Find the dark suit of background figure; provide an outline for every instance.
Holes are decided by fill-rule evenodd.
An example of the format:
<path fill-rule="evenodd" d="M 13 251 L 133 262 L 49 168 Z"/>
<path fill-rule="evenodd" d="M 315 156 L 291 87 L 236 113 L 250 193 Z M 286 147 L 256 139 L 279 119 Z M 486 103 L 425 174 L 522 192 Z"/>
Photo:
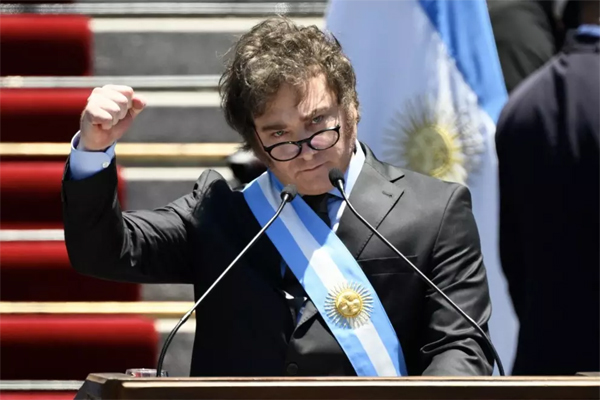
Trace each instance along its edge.
<path fill-rule="evenodd" d="M 590 36 L 571 36 L 561 53 L 526 81 L 514 92 L 502 113 L 498 124 L 496 141 L 499 161 L 501 204 L 500 237 L 502 267 L 507 277 L 514 306 L 520 322 L 519 342 L 513 374 L 573 374 L 579 371 L 600 371 L 599 270 L 599 124 L 600 60 L 598 39 Z"/>
<path fill-rule="evenodd" d="M 63 185 L 65 238 L 72 265 L 80 272 L 101 278 L 137 282 L 176 282 L 193 284 L 197 299 L 258 231 L 259 227 L 241 192 L 232 191 L 217 173 L 210 171 L 200 177 L 192 193 L 158 210 L 121 213 L 115 196 L 117 179 L 114 165 L 87 179 L 76 181 L 68 179 L 68 164 Z M 194 376 L 355 375 L 354 370 L 310 300 L 297 327 L 284 296 L 280 255 L 265 235 L 207 297 L 196 313 L 196 332 L 191 371 Z M 351 200 L 360 212 L 486 330 L 491 311 L 486 277 L 468 190 L 463 186 L 445 183 L 379 162 L 365 146 L 366 161 L 351 193 Z M 437 375 L 478 375 L 491 373 L 491 357 L 477 333 L 419 279 L 416 275 L 346 209 L 341 219 L 337 234 L 362 267 L 380 297 L 403 347 L 409 373 Z"/>
<path fill-rule="evenodd" d="M 508 92 L 512 91 L 518 84 L 532 73 L 541 67 L 555 55 L 559 38 L 556 25 L 552 13 L 552 2 L 545 0 L 541 1 L 527 0 L 488 0 L 489 14 L 504 78 Z"/>

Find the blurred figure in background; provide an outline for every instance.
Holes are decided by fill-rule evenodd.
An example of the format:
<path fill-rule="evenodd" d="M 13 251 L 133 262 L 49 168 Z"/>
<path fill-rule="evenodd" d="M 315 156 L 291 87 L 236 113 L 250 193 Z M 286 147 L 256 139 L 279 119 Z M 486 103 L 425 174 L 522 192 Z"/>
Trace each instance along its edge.
<path fill-rule="evenodd" d="M 555 55 L 559 38 L 558 28 L 554 14 L 553 1 L 521 0 L 487 0 L 490 18 L 507 91 L 511 92 L 518 84 L 532 73 L 541 67 Z"/>
<path fill-rule="evenodd" d="M 580 11 L 580 2 L 564 0 L 487 0 L 490 18 L 507 91 L 512 92 L 521 82 L 548 62 L 563 46 L 567 30 L 578 28 Z"/>
<path fill-rule="evenodd" d="M 227 158 L 227 165 L 232 171 L 234 178 L 229 184 L 234 188 L 239 187 L 243 187 L 266 171 L 266 165 L 250 150 L 241 149 L 228 157 Z"/>
<path fill-rule="evenodd" d="M 564 46 L 559 55 L 525 81 L 514 91 L 499 120 L 496 139 L 499 167 L 501 202 L 500 242 L 502 266 L 507 278 L 513 303 L 520 322 L 519 342 L 513 375 L 569 375 L 580 371 L 600 371 L 599 246 L 599 115 L 600 69 L 599 40 L 600 34 L 598 1 L 582 1 L 569 3 L 570 10 L 579 10 L 578 29 L 568 32 Z M 573 25 L 573 19 L 566 21 L 567 28 Z"/>

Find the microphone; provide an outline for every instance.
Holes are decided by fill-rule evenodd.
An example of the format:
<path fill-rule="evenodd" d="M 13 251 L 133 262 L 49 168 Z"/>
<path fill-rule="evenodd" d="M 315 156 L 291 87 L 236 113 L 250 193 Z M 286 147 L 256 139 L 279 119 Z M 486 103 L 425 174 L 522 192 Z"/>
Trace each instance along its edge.
<path fill-rule="evenodd" d="M 161 373 L 164 360 L 167 350 L 176 333 L 180 328 L 189 318 L 205 298 L 227 273 L 239 260 L 255 243 L 264 233 L 269 227 L 280 215 L 285 205 L 293 200 L 297 194 L 297 189 L 295 185 L 291 184 L 285 187 L 281 193 L 281 202 L 275 214 L 255 236 L 221 274 L 199 299 L 190 310 L 186 312 L 169 334 L 163 346 L 158 360 L 156 376 L 158 377 Z"/>
<path fill-rule="evenodd" d="M 488 347 L 491 351 L 497 364 L 500 375 L 505 377 L 504 367 L 497 352 L 490 339 L 480 326 L 455 303 L 420 270 L 395 247 L 357 212 L 350 202 L 344 190 L 344 185 L 345 181 L 343 173 L 337 168 L 333 168 L 329 173 L 329 179 L 332 185 L 339 190 L 345 202 L 356 217 L 392 250 L 406 262 L 419 276 L 429 287 L 433 289 L 441 296 L 470 324 L 475 328 L 484 339 Z"/>

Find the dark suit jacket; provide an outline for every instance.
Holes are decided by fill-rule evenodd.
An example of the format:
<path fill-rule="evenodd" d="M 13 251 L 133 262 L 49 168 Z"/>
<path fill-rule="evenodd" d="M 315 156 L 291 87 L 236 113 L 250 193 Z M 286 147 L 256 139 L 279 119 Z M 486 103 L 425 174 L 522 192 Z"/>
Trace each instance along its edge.
<path fill-rule="evenodd" d="M 73 267 L 82 273 L 101 278 L 135 282 L 177 282 L 194 284 L 196 299 L 201 295 L 260 229 L 241 192 L 231 190 L 225 180 L 212 170 L 201 175 L 191 193 L 160 209 L 152 211 L 121 212 L 116 196 L 117 178 L 114 165 L 89 178 L 79 181 L 68 180 L 68 164 L 63 185 L 65 236 L 68 251 Z M 281 257 L 265 234 L 205 299 L 196 313 L 196 333 L 191 370 L 193 376 L 355 375 L 353 368 L 310 300 L 299 323 L 295 324 L 282 290 Z M 358 211 L 423 271 L 486 330 L 491 308 L 477 229 L 470 207 L 470 194 L 465 187 L 440 181 L 380 163 L 366 147 L 366 161 L 351 194 L 351 200 Z M 402 345 L 409 373 L 413 375 L 479 375 L 491 373 L 491 357 L 477 333 L 431 290 L 405 264 L 347 210 L 342 216 L 337 234 L 358 261 L 380 297 Z"/>
<path fill-rule="evenodd" d="M 491 24 L 507 90 L 510 93 L 517 85 L 535 71 L 541 67 L 555 55 L 557 38 L 557 32 L 552 13 L 552 2 L 544 0 L 539 1 L 527 0 L 487 0 Z"/>
<path fill-rule="evenodd" d="M 581 371 L 600 371 L 599 246 L 599 191 L 599 127 L 600 59 L 598 39 L 571 37 L 561 53 L 516 90 L 503 111 L 499 121 L 496 140 L 499 160 L 501 204 L 500 238 L 502 266 L 506 275 L 512 300 L 520 322 L 519 343 L 513 374 L 536 375 L 560 374 L 569 375 Z"/>

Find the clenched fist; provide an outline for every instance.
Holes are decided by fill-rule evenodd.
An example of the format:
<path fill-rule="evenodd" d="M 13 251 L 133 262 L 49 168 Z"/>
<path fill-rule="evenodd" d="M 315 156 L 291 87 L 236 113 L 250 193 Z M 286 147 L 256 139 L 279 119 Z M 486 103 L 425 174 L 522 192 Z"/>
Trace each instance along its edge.
<path fill-rule="evenodd" d="M 80 128 L 80 139 L 77 150 L 100 151 L 110 147 L 113 143 L 121 138 L 131 125 L 135 117 L 142 111 L 146 104 L 145 100 L 135 94 L 133 89 L 127 86 L 111 85 L 106 85 L 100 88 L 95 88 L 89 98 L 81 117 Z"/>

